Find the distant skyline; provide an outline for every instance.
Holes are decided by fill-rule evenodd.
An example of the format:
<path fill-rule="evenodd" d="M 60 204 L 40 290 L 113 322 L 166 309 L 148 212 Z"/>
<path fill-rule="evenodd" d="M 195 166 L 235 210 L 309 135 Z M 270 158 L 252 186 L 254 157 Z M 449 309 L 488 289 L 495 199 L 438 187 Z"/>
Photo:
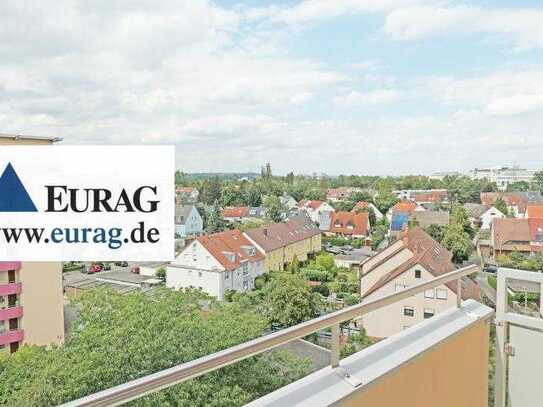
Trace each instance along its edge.
<path fill-rule="evenodd" d="M 177 167 L 186 172 L 253 172 L 269 161 L 275 173 L 398 175 L 470 170 L 477 167 L 517 164 L 527 169 L 543 169 L 543 8 L 540 1 L 354 0 L 257 1 L 253 0 L 86 1 L 66 0 L 33 2 L 8 0 L 0 2 L 0 132 L 63 137 L 65 144 L 100 144 L 165 143 L 177 146 Z"/>

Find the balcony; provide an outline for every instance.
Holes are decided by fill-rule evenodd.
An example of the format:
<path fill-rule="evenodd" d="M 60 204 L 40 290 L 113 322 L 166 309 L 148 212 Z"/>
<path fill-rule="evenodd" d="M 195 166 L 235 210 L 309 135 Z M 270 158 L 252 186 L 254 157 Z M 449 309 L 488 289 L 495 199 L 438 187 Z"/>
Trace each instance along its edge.
<path fill-rule="evenodd" d="M 12 270 L 19 270 L 21 266 L 21 262 L 0 262 L 0 272 L 4 272 Z"/>
<path fill-rule="evenodd" d="M 424 407 L 436 406 L 445 407 L 467 406 L 472 407 L 485 407 L 488 401 L 488 375 L 489 327 L 494 311 L 488 307 L 472 300 L 457 303 L 454 307 L 340 361 L 340 323 L 358 318 L 362 315 L 454 280 L 462 290 L 461 278 L 478 270 L 477 266 L 468 266 L 394 293 L 371 301 L 355 305 L 224 350 L 67 403 L 65 406 L 105 406 L 120 405 L 277 347 L 331 326 L 331 342 L 330 365 L 306 377 L 252 402 L 249 406 L 315 406 L 346 405 L 393 406 L 398 405 Z"/>
<path fill-rule="evenodd" d="M 22 342 L 24 338 L 24 331 L 22 330 L 13 330 L 15 331 L 3 332 L 5 333 L 0 333 L 0 345 L 7 345 L 11 343 L 18 342 Z"/>
<path fill-rule="evenodd" d="M 15 283 L 1 284 L 0 287 L 0 296 L 6 296 L 14 294 L 20 294 L 22 290 L 22 283 L 18 282 L 20 283 Z"/>
<path fill-rule="evenodd" d="M 5 309 L 0 309 L 0 321 L 6 321 L 13 318 L 19 318 L 23 316 L 23 307 L 21 306 L 13 306 L 15 307 L 3 308 Z"/>

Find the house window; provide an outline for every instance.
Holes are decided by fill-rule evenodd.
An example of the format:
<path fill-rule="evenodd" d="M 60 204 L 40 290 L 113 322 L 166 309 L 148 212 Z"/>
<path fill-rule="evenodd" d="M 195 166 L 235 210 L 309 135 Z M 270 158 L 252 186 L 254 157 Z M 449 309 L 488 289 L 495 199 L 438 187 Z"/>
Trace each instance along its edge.
<path fill-rule="evenodd" d="M 15 270 L 9 270 L 8 273 L 8 283 L 15 283 L 16 281 L 16 275 Z"/>
<path fill-rule="evenodd" d="M 421 270 L 417 270 L 419 269 L 415 270 L 415 277 L 416 279 L 420 279 L 421 277 Z"/>
<path fill-rule="evenodd" d="M 435 310 L 433 309 L 425 308 L 424 311 L 424 317 L 425 319 L 433 317 L 435 314 Z"/>
<path fill-rule="evenodd" d="M 199 278 L 200 277 L 202 277 L 202 273 L 200 270 L 198 273 Z"/>
<path fill-rule="evenodd" d="M 228 272 L 226 272 L 225 275 L 225 279 L 229 279 L 229 277 L 230 277 Z"/>
<path fill-rule="evenodd" d="M 1 296 L 0 297 L 0 309 L 6 308 L 5 307 L 5 297 Z"/>
<path fill-rule="evenodd" d="M 404 315 L 405 316 L 414 317 L 414 308 L 409 306 L 405 306 L 403 311 Z"/>
<path fill-rule="evenodd" d="M 1 320 L 3 321 L 0 321 L 0 334 L 4 333 L 5 331 L 5 321 Z"/>
<path fill-rule="evenodd" d="M 429 299 L 433 299 L 435 298 L 435 294 L 434 289 L 429 289 L 424 291 L 424 297 Z"/>
<path fill-rule="evenodd" d="M 447 290 L 445 289 L 436 289 L 436 297 L 437 299 L 446 300 L 447 298 Z"/>

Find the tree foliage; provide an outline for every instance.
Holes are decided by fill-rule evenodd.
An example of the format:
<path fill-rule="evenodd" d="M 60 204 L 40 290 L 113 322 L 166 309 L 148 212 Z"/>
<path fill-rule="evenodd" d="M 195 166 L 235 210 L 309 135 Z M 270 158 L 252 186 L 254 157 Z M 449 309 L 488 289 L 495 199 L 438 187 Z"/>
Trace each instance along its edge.
<path fill-rule="evenodd" d="M 87 293 L 77 301 L 78 318 L 75 322 L 64 346 L 60 348 L 24 347 L 17 353 L 0 361 L 0 404 L 13 406 L 56 405 L 211 353 L 262 335 L 267 323 L 263 317 L 253 312 L 249 312 L 238 304 L 213 304 L 212 309 L 203 313 L 197 302 L 205 298 L 203 294 L 193 291 L 179 293 L 163 288 L 151 296 L 140 293 L 125 295 L 98 290 Z M 307 362 L 284 352 L 273 352 L 250 359 L 146 397 L 134 403 L 138 405 L 203 406 L 238 406 L 297 379 L 307 371 Z"/>
<path fill-rule="evenodd" d="M 297 274 L 292 274 L 282 273 L 275 276 L 263 289 L 263 311 L 269 322 L 282 327 L 288 327 L 312 318 L 316 316 L 319 309 L 320 303 L 318 294 L 313 293 L 305 280 Z"/>

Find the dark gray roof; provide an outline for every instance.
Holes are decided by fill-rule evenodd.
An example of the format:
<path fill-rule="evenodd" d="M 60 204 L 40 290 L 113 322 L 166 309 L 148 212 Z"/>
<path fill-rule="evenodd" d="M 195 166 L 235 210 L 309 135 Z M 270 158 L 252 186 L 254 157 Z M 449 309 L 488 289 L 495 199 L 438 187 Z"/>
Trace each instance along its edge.
<path fill-rule="evenodd" d="M 484 214 L 489 208 L 490 210 L 490 206 L 481 204 L 473 203 L 467 203 L 463 205 L 468 214 L 468 217 L 473 218 L 478 218 Z"/>
<path fill-rule="evenodd" d="M 425 211 L 414 211 L 410 217 L 410 220 L 417 220 L 420 227 L 425 228 L 431 225 L 445 226 L 449 224 L 449 212 L 445 211 L 433 211 L 427 210 Z"/>
<path fill-rule="evenodd" d="M 194 205 L 176 205 L 175 210 L 175 223 L 179 225 L 184 225 Z"/>

